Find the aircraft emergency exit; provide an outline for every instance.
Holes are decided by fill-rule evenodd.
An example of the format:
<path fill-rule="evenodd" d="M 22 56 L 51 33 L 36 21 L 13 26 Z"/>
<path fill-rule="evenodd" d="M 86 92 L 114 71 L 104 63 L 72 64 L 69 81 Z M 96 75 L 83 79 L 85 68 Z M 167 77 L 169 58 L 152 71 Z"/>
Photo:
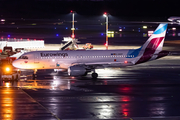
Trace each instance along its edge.
<path fill-rule="evenodd" d="M 94 71 L 100 67 L 116 67 L 129 66 L 134 65 L 153 60 L 163 57 L 169 54 L 170 53 L 166 51 L 162 51 L 162 49 L 168 24 L 160 24 L 154 32 L 144 44 L 144 45 L 137 49 L 112 50 L 102 50 L 74 51 L 35 51 L 26 53 L 13 62 L 13 66 L 17 68 L 24 69 L 34 69 L 35 71 L 38 69 L 67 69 L 70 76 L 83 76 L 92 71 L 92 77 L 97 79 L 98 75 L 98 74 Z"/>

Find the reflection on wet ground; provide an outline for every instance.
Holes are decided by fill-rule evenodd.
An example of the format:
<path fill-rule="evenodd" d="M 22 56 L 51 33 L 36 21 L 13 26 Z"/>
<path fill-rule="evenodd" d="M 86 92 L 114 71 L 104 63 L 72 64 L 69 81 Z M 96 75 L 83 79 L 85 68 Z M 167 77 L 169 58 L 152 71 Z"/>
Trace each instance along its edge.
<path fill-rule="evenodd" d="M 92 81 L 90 73 L 84 78 L 74 77 L 69 77 L 66 72 L 61 72 L 55 73 L 51 70 L 39 71 L 37 80 L 32 80 L 31 77 L 32 71 L 24 71 L 23 70 L 20 81 L 10 82 L 1 81 L 0 98 L 1 110 L 1 119 L 20 119 L 18 118 L 27 119 L 36 119 L 41 120 L 48 119 L 46 120 L 55 119 L 124 119 L 143 120 L 163 118 L 164 119 L 180 119 L 180 106 L 179 102 L 180 98 L 180 65 L 179 56 L 167 56 L 167 57 L 154 61 L 130 67 L 122 68 L 114 68 L 100 69 L 96 71 L 99 75 L 98 81 Z"/>
<path fill-rule="evenodd" d="M 52 115 L 50 112 L 45 109 L 38 103 L 21 89 L 16 87 L 1 87 L 0 90 L 0 119 L 3 120 L 16 120 L 14 119 L 21 120 L 27 119 L 30 120 L 35 119 L 37 120 L 38 118 L 46 120 L 56 120 Z"/>

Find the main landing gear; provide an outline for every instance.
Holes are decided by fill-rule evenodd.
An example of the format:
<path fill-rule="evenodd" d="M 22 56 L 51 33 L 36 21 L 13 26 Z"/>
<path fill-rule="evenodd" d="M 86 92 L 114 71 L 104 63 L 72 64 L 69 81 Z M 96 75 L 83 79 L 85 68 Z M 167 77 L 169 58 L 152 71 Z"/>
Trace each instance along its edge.
<path fill-rule="evenodd" d="M 92 77 L 93 79 L 97 79 L 98 75 L 97 73 L 92 73 Z"/>
<path fill-rule="evenodd" d="M 95 71 L 95 70 L 94 68 L 92 75 L 91 75 L 93 79 L 97 79 L 98 75 Z"/>

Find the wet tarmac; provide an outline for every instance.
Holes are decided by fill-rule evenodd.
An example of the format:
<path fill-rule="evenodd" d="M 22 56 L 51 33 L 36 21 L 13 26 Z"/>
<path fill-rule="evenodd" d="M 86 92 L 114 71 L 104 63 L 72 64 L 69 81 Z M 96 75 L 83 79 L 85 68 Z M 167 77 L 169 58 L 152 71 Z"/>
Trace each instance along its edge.
<path fill-rule="evenodd" d="M 38 71 L 38 76 L 37 80 L 32 80 L 31 77 L 32 71 L 22 71 L 21 79 L 16 82 L 9 82 L 1 81 L 0 96 L 0 100 L 1 106 L 0 111 L 1 115 L 0 119 L 4 119 L 43 120 L 54 120 L 56 119 L 71 120 L 108 119 L 149 120 L 151 119 L 176 120 L 180 119 L 180 80 L 180 56 L 168 56 L 161 59 L 134 66 L 123 68 L 112 68 L 95 70 L 100 75 L 96 82 L 92 80 L 90 74 L 85 77 L 69 77 L 66 72 L 60 71 L 57 73 L 51 70 L 42 71 Z"/>

